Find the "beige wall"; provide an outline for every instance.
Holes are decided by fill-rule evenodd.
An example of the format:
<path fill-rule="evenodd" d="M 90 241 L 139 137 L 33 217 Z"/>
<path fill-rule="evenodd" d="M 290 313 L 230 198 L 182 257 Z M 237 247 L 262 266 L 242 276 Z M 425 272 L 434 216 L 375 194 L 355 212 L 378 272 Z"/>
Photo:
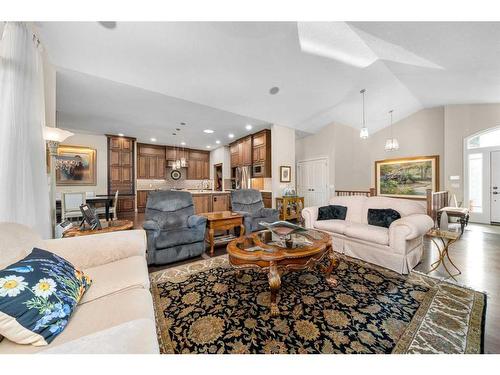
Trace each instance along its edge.
<path fill-rule="evenodd" d="M 96 159 L 97 174 L 96 185 L 92 186 L 56 186 L 56 192 L 78 192 L 82 191 L 89 192 L 93 191 L 97 194 L 107 194 L 107 138 L 103 135 L 94 135 L 77 133 L 70 137 L 63 142 L 63 145 L 70 145 L 88 147 L 96 149 L 97 152 Z"/>
<path fill-rule="evenodd" d="M 229 179 L 231 178 L 230 155 L 230 151 L 229 146 L 222 146 L 210 152 L 210 179 L 213 185 L 214 173 L 214 165 L 223 163 L 223 180 Z"/>
<path fill-rule="evenodd" d="M 399 151 L 389 152 L 384 151 L 385 140 L 390 137 L 390 129 L 386 128 L 371 134 L 369 138 L 365 140 L 359 139 L 359 130 L 352 127 L 334 123 L 327 126 L 316 134 L 297 140 L 296 144 L 297 156 L 297 161 L 321 157 L 329 157 L 330 195 L 336 190 L 366 190 L 374 186 L 374 162 L 378 160 L 423 155 L 440 155 L 442 160 L 444 152 L 444 110 L 441 106 L 420 111 L 394 124 L 393 136 L 398 139 L 400 146 Z M 442 174 L 441 184 L 445 181 Z M 441 159 L 441 170 L 444 164 Z"/>
<path fill-rule="evenodd" d="M 296 155 L 295 150 L 295 130 L 287 127 L 276 125 L 272 125 L 271 129 L 272 163 L 272 182 L 273 206 L 274 208 L 275 202 L 274 198 L 282 196 L 282 189 L 289 186 L 295 188 L 295 180 L 296 176 L 295 163 L 295 159 Z M 280 183 L 280 166 L 291 166 L 291 183 Z"/>

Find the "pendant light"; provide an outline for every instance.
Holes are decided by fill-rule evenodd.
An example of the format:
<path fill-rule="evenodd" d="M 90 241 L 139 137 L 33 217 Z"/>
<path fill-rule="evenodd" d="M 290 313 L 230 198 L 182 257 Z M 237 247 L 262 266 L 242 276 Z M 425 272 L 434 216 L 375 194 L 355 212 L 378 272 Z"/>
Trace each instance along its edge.
<path fill-rule="evenodd" d="M 180 166 L 183 168 L 187 167 L 187 162 L 185 156 L 185 148 L 183 145 L 182 152 L 180 160 Z"/>
<path fill-rule="evenodd" d="M 385 151 L 389 152 L 394 151 L 399 149 L 399 144 L 396 138 L 393 137 L 393 110 L 391 110 L 390 112 L 389 110 L 390 118 L 390 138 L 386 140 L 385 147 Z"/>
<path fill-rule="evenodd" d="M 367 127 L 366 128 L 365 111 L 365 95 L 366 89 L 362 89 L 360 92 L 362 95 L 362 124 L 363 126 L 360 132 L 360 138 L 362 139 L 366 139 L 369 137 L 369 133 Z"/>

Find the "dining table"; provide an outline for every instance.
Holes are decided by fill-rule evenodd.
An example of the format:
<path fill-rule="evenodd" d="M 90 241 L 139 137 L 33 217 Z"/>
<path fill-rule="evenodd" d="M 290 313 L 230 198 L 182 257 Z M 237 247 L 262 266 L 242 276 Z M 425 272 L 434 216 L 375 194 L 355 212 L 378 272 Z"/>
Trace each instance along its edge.
<path fill-rule="evenodd" d="M 110 214 L 109 212 L 114 200 L 115 196 L 114 194 L 101 194 L 103 195 L 98 195 L 86 197 L 86 203 L 94 207 L 98 204 L 104 204 L 105 208 L 105 217 L 107 221 L 110 220 Z M 60 210 L 60 199 L 56 199 L 56 208 Z"/>

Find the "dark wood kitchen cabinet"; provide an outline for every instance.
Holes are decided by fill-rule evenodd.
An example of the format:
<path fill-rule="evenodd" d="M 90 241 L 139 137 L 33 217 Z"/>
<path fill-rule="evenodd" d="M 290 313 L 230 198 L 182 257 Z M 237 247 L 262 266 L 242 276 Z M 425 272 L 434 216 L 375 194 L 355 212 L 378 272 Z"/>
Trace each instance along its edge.
<path fill-rule="evenodd" d="M 268 178 L 272 177 L 271 170 L 271 134 L 270 130 L 266 129 L 254 134 L 252 137 L 252 165 L 254 166 L 253 171 L 252 177 L 264 177 Z"/>
<path fill-rule="evenodd" d="M 137 143 L 137 175 L 139 179 L 165 179 L 166 173 L 165 167 L 166 165 L 166 150 L 164 146 Z"/>
<path fill-rule="evenodd" d="M 209 163 L 210 156 L 209 152 L 197 150 L 190 150 L 188 158 L 187 177 L 188 180 L 201 180 L 210 178 Z"/>
<path fill-rule="evenodd" d="M 229 210 L 229 194 L 212 194 L 212 207 L 211 211 L 213 212 L 220 211 L 225 211 Z"/>
<path fill-rule="evenodd" d="M 146 208 L 147 198 L 150 191 L 148 190 L 138 190 L 137 193 L 137 211 L 140 213 L 144 213 Z"/>
<path fill-rule="evenodd" d="M 135 213 L 135 178 L 134 174 L 135 166 L 134 154 L 135 138 L 122 137 L 111 135 L 107 135 L 108 153 L 108 194 L 112 195 L 119 190 L 119 199 L 117 205 L 118 214 L 123 213 Z"/>

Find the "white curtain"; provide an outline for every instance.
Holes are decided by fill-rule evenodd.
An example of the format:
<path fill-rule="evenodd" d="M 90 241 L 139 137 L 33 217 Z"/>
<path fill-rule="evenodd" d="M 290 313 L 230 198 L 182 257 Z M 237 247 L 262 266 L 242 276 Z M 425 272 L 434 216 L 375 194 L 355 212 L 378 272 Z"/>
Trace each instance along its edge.
<path fill-rule="evenodd" d="M 33 34 L 25 23 L 10 22 L 5 25 L 0 43 L 0 221 L 15 222 L 30 226 L 46 239 L 51 235 L 49 198 L 46 168 L 45 144 L 42 131 L 45 124 L 43 70 L 42 59 L 38 42 L 33 40 Z"/>

